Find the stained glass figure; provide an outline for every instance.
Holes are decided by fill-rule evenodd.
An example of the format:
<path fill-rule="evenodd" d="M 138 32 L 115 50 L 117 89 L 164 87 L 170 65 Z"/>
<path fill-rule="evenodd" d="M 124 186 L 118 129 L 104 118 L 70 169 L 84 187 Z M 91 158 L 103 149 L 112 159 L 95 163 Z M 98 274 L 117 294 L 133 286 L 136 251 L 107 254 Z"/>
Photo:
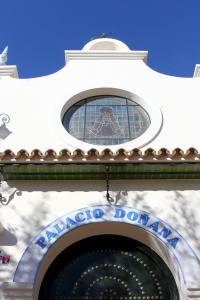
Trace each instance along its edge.
<path fill-rule="evenodd" d="M 99 137 L 97 136 L 112 137 L 117 136 L 123 134 L 123 128 L 120 128 L 120 125 L 117 116 L 114 116 L 112 108 L 108 107 L 102 107 L 100 110 L 99 118 L 96 120 L 95 121 L 93 125 L 89 130 L 93 135 Z"/>

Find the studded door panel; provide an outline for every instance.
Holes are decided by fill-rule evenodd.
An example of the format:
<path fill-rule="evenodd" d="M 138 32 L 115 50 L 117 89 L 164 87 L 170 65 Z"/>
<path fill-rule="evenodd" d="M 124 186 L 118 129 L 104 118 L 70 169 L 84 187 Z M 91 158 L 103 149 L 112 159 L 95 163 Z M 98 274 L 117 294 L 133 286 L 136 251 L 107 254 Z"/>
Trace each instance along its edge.
<path fill-rule="evenodd" d="M 46 275 L 41 288 L 39 300 L 49 299 L 54 300 L 116 300 L 151 299 L 174 300 L 179 299 L 176 287 L 172 276 L 169 270 L 162 260 L 150 249 L 142 244 L 127 238 L 118 236 L 107 235 L 103 236 L 99 236 L 86 239 L 72 246 L 61 254 L 52 265 Z"/>

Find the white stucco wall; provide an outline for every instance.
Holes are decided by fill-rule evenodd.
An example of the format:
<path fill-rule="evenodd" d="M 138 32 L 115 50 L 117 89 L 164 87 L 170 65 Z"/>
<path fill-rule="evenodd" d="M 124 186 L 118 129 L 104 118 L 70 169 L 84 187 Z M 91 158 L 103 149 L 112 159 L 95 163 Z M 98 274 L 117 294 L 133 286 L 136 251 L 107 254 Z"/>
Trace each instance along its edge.
<path fill-rule="evenodd" d="M 4 265 L 5 273 L 1 272 L 2 279 L 7 281 L 11 280 L 16 266 L 27 246 L 36 235 L 45 227 L 56 219 L 68 213 L 78 209 L 95 205 L 104 205 L 108 204 L 105 196 L 105 182 L 101 181 L 94 183 L 83 181 L 74 182 L 70 181 L 36 182 L 22 182 L 12 181 L 8 186 L 4 183 L 4 195 L 9 195 L 13 190 L 17 189 L 22 192 L 22 196 L 15 196 L 9 205 L 0 209 L 0 218 L 5 230 L 0 239 L 2 249 L 11 256 L 11 265 Z M 115 200 L 117 205 L 127 206 L 142 210 L 149 212 L 169 224 L 181 234 L 190 244 L 195 251 L 197 255 L 200 255 L 199 238 L 200 222 L 199 224 L 200 213 L 197 208 L 200 200 L 199 191 L 199 180 L 181 180 L 177 182 L 165 181 L 138 181 L 136 186 L 133 181 L 122 182 L 114 180 L 111 184 L 111 195 Z"/>
<path fill-rule="evenodd" d="M 179 78 L 158 73 L 148 67 L 140 57 L 141 52 L 133 51 L 118 52 L 114 51 L 109 53 L 102 51 L 91 52 L 73 51 L 65 54 L 69 59 L 65 67 L 56 73 L 48 76 L 30 79 L 15 79 L 8 76 L 2 76 L 0 82 L 1 111 L 9 115 L 11 120 L 7 126 L 12 133 L 4 140 L 1 140 L 0 147 L 0 151 L 9 148 L 15 151 L 23 148 L 29 151 L 39 147 L 42 151 L 52 148 L 56 150 L 60 150 L 64 148 L 74 149 L 78 146 L 86 150 L 92 148 L 92 146 L 70 138 L 63 127 L 61 120 L 61 112 L 63 108 L 71 98 L 83 92 L 86 92 L 77 99 L 80 100 L 84 96 L 96 95 L 95 89 L 100 89 L 100 94 L 104 94 L 106 91 L 113 94 L 112 89 L 121 90 L 127 93 L 141 97 L 145 103 L 147 107 L 155 108 L 160 108 L 163 115 L 163 127 L 156 139 L 150 142 L 148 136 L 144 141 L 136 140 L 133 147 L 141 147 L 144 143 L 148 144 L 144 147 L 151 147 L 157 149 L 164 147 L 171 149 L 178 147 L 185 149 L 192 147 L 199 148 L 200 142 L 196 137 L 196 133 L 200 128 L 199 116 L 200 78 Z M 128 144 L 127 148 L 133 148 L 132 144 Z M 114 59 L 110 58 L 112 55 L 116 54 Z M 159 130 L 160 124 L 157 125 Z"/>
<path fill-rule="evenodd" d="M 200 140 L 196 137 L 200 127 L 199 111 L 200 85 L 200 78 L 178 78 L 158 73 L 148 67 L 143 60 L 146 54 L 141 52 L 130 52 L 127 47 L 120 46 L 113 51 L 85 47 L 83 51 L 66 53 L 68 60 L 66 66 L 55 74 L 43 77 L 30 79 L 15 79 L 8 76 L 1 76 L 1 66 L 0 70 L 0 88 L 1 112 L 10 115 L 10 122 L 6 126 L 12 133 L 6 138 L 0 140 L 0 151 L 7 149 L 12 149 L 15 153 L 21 149 L 26 149 L 29 153 L 34 149 L 46 150 L 53 149 L 58 152 L 64 148 L 71 150 L 81 148 L 86 151 L 94 147 L 71 138 L 67 133 L 62 125 L 61 118 L 63 111 L 76 101 L 80 100 L 84 97 L 106 93 L 133 97 L 135 95 L 141 98 L 142 104 L 156 113 L 161 110 L 163 118 L 163 123 L 160 131 L 161 123 L 160 114 L 154 124 L 159 134 L 155 137 L 156 129 L 154 131 L 154 139 L 150 141 L 153 137 L 152 132 L 147 136 L 137 140 L 133 144 L 123 145 L 125 149 L 129 150 L 134 147 L 153 148 L 157 150 L 164 147 L 171 150 L 177 147 L 185 150 L 191 147 L 200 148 Z M 89 181 L 10 181 L 2 185 L 3 195 L 8 196 L 17 189 L 22 192 L 21 196 L 16 195 L 8 205 L 0 207 L 0 221 L 2 225 L 0 229 L 0 248 L 11 256 L 10 264 L 1 266 L 0 282 L 12 282 L 16 267 L 26 248 L 34 237 L 47 225 L 61 216 L 77 209 L 94 205 L 107 204 L 105 193 L 105 181 L 99 181 L 93 182 Z M 150 212 L 172 226 L 190 243 L 196 254 L 200 256 L 199 234 L 200 230 L 199 191 L 200 180 L 139 180 L 135 181 L 111 181 L 111 195 L 116 201 L 116 205 L 123 205 Z M 114 150 L 122 146 L 109 147 Z M 102 146 L 94 146 L 101 150 Z M 115 54 L 115 59 L 110 58 Z M 20 295 L 18 299 L 23 299 Z"/>

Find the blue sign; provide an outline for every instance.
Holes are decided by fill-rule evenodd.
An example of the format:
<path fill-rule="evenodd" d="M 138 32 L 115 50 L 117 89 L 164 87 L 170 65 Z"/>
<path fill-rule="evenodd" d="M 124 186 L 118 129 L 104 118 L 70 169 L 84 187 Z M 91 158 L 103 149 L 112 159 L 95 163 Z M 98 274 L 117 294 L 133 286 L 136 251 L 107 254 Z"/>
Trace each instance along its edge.
<path fill-rule="evenodd" d="M 108 206 L 102 207 L 94 207 L 83 209 L 69 215 L 62 217 L 56 222 L 54 223 L 41 233 L 41 234 L 35 242 L 41 249 L 47 248 L 50 244 L 56 240 L 64 233 L 81 225 L 90 223 L 95 222 L 107 221 L 124 222 L 128 223 L 142 227 L 151 231 L 164 241 L 171 247 L 175 249 L 177 246 L 179 241 L 179 237 L 168 227 L 162 222 L 157 219 L 153 218 L 151 215 L 144 212 L 141 212 L 135 209 L 118 207 L 109 207 L 109 215 L 108 212 Z"/>
<path fill-rule="evenodd" d="M 183 276 L 184 282 L 189 282 L 194 276 L 193 270 L 195 270 L 195 277 L 200 278 L 200 274 L 199 261 L 194 252 L 188 244 L 187 241 L 182 238 L 177 231 L 163 221 L 155 217 L 151 214 L 147 212 L 128 207 L 112 206 L 94 206 L 80 209 L 72 212 L 60 217 L 45 228 L 33 239 L 26 249 L 18 264 L 13 280 L 16 282 L 35 282 L 36 275 L 39 267 L 50 247 L 60 238 L 69 232 L 77 228 L 88 224 L 92 224 L 102 222 L 114 222 L 128 224 L 141 228 L 147 232 L 154 235 L 158 239 L 162 241 L 173 254 L 172 255 L 175 259 Z M 31 272 L 24 272 L 24 270 L 30 270 L 31 265 Z"/>

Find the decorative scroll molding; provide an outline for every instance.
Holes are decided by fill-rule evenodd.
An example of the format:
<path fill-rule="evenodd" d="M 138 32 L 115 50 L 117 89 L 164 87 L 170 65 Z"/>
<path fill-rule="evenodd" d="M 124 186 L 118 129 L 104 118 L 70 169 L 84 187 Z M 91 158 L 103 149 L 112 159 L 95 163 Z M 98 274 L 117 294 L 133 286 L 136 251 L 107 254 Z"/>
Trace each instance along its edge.
<path fill-rule="evenodd" d="M 5 206 L 6 205 L 8 205 L 12 200 L 15 196 L 15 195 L 20 196 L 22 195 L 22 192 L 16 189 L 17 190 L 13 190 L 15 191 L 13 192 L 7 197 L 3 196 L 1 192 L 0 195 L 0 203 Z"/>
<path fill-rule="evenodd" d="M 15 196 L 15 195 L 20 196 L 22 195 L 22 192 L 17 189 L 16 188 L 13 192 L 12 190 L 12 193 L 6 197 L 7 196 L 4 196 L 1 192 L 0 195 L 0 203 L 3 205 L 7 205 L 12 201 Z M 4 182 L 4 172 L 2 166 L 0 166 L 0 188 L 3 180 Z"/>
<path fill-rule="evenodd" d="M 8 135 L 12 133 L 7 127 L 6 124 L 10 122 L 10 118 L 7 114 L 3 113 L 1 113 L 0 116 L 0 139 L 4 139 L 8 137 Z"/>

